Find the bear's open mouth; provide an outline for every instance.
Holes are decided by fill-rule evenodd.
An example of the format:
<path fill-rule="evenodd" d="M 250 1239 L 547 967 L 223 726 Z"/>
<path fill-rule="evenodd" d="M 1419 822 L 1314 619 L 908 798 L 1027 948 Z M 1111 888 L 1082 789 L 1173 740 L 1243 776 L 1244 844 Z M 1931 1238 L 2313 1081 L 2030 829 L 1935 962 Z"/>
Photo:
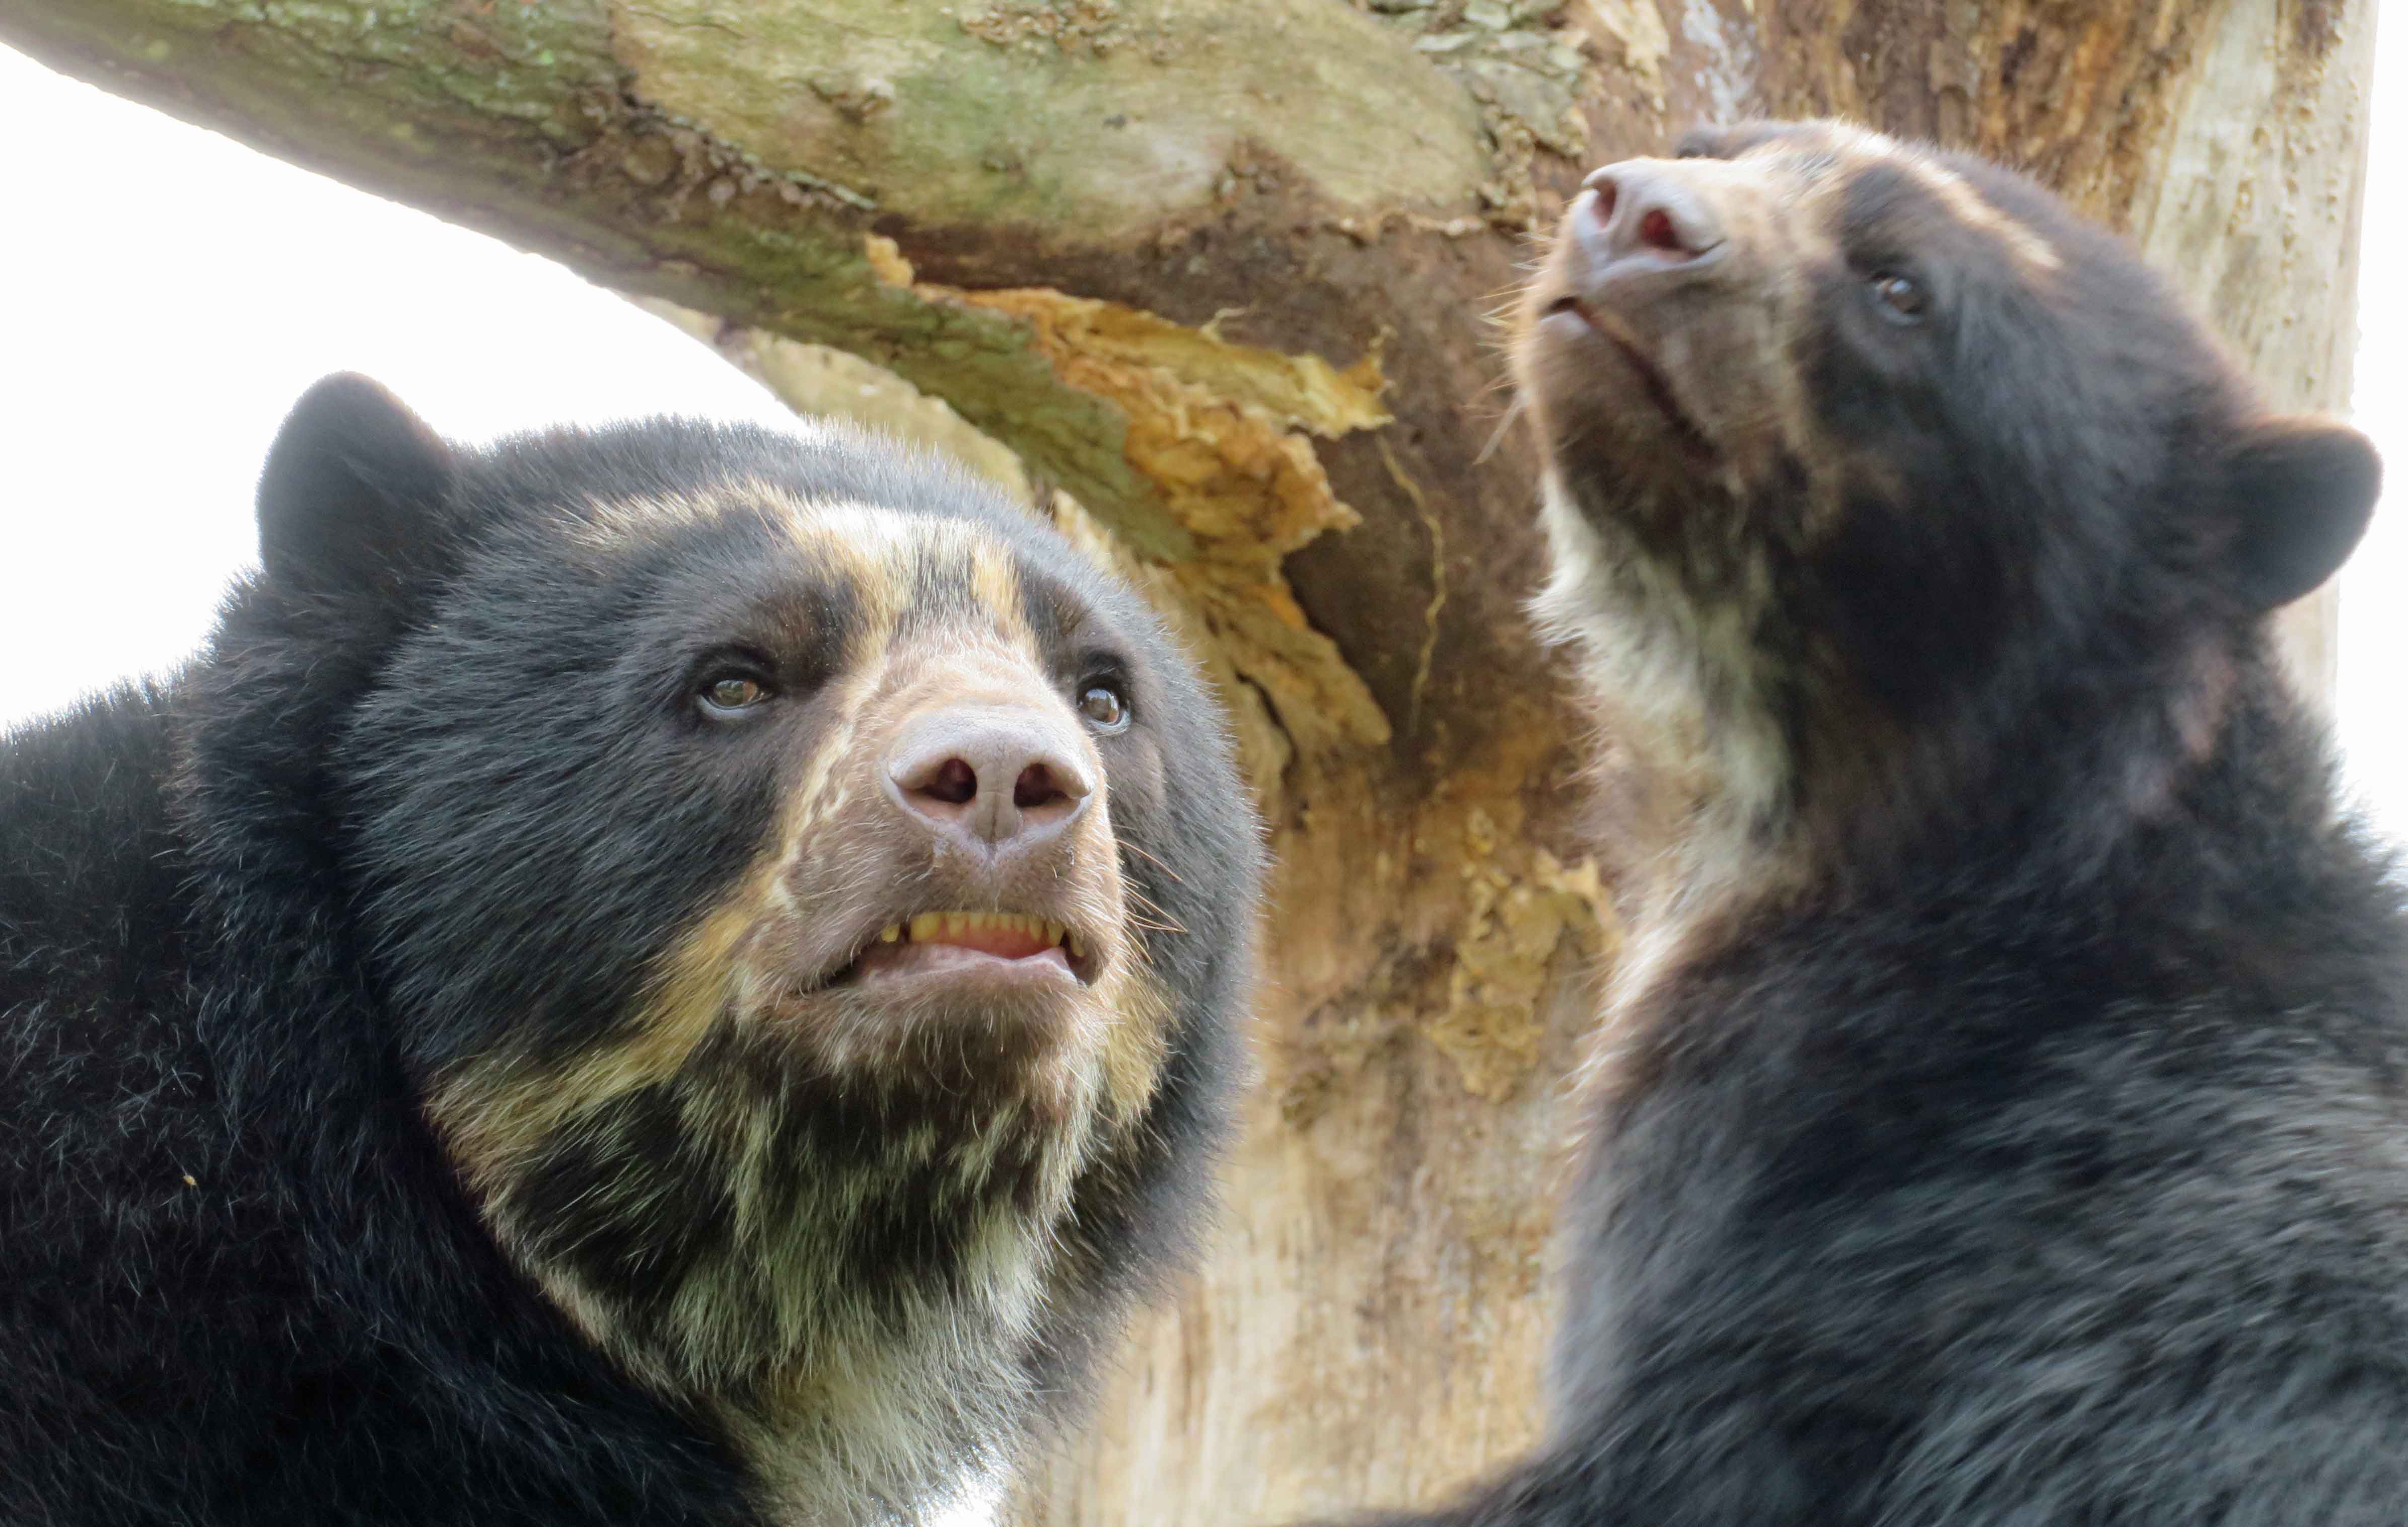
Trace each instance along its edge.
<path fill-rule="evenodd" d="M 1068 924 L 1022 912 L 950 910 L 925 911 L 888 924 L 822 984 L 835 986 L 915 973 L 972 972 L 1073 979 L 1083 985 L 1092 983 L 1096 961 L 1090 943 Z"/>
<path fill-rule="evenodd" d="M 1710 461 L 1717 455 L 1711 440 L 1680 404 L 1668 378 L 1640 347 L 1618 320 L 1570 294 L 1548 303 L 1542 316 L 1569 313 L 1580 319 L 1592 331 L 1611 343 L 1635 372 L 1650 400 L 1668 422 L 1676 439 L 1689 452 Z"/>

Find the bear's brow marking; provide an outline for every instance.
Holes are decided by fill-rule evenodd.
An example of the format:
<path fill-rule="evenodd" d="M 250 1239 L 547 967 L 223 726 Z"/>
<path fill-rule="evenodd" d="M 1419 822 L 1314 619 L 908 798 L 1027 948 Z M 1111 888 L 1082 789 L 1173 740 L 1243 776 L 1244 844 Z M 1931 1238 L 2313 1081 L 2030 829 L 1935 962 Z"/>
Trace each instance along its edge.
<path fill-rule="evenodd" d="M 959 577 L 968 598 L 1007 641 L 1033 648 L 1034 637 L 1025 618 L 1019 570 L 1011 552 L 969 520 L 903 514 L 873 504 L 810 502 L 765 483 L 739 489 L 747 502 L 767 504 L 781 510 L 797 544 L 853 583 L 874 615 L 864 643 L 882 648 L 892 637 L 893 624 L 910 611 L 915 590 L 930 580 L 950 586 Z"/>
<path fill-rule="evenodd" d="M 1840 151 L 1848 168 L 1873 162 L 1888 164 L 1909 176 L 1960 224 L 1982 231 L 2000 240 L 2018 264 L 2035 274 L 2059 270 L 2063 263 L 2053 244 L 2032 228 L 1992 204 L 1963 178 L 1925 152 L 1875 133 L 1854 140 Z"/>
<path fill-rule="evenodd" d="M 663 524 L 762 514 L 780 524 L 811 563 L 845 583 L 861 601 L 866 620 L 860 644 L 849 656 L 884 646 L 921 592 L 932 587 L 957 594 L 963 604 L 973 605 L 1010 641 L 1033 644 L 1015 555 L 973 520 L 855 500 L 815 501 L 773 483 L 748 478 L 693 492 L 595 501 L 585 506 L 577 538 L 603 547 Z"/>

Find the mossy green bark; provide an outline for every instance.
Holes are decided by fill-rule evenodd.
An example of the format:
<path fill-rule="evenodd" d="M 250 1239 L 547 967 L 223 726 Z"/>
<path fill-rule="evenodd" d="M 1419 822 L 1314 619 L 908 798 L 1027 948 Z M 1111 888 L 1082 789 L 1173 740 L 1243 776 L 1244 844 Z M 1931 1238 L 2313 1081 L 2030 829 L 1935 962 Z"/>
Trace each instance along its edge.
<path fill-rule="evenodd" d="M 752 7 L 711 0 L 623 0 L 614 7 L 617 45 L 638 96 L 756 154 L 768 167 L 821 176 L 919 223 L 1025 226 L 1051 240 L 1075 229 L 1078 242 L 1111 243 L 1213 202 L 1233 158 L 1248 144 L 1268 148 L 1335 207 L 1358 212 L 1391 207 L 1450 208 L 1465 203 L 1485 173 L 1476 106 L 1461 88 L 1414 55 L 1408 40 L 1344 5 L 1253 0 L 1018 0 L 943 6 L 843 0 Z"/>

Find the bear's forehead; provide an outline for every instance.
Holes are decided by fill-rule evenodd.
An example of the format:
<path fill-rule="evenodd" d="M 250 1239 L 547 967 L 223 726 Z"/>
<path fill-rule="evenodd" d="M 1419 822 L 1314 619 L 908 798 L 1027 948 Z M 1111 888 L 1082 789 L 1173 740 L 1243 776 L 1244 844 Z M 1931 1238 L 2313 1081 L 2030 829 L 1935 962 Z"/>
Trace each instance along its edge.
<path fill-rule="evenodd" d="M 839 579 L 862 599 L 868 613 L 885 625 L 920 610 L 982 612 L 1010 625 L 1020 622 L 1025 586 L 1020 558 L 996 533 L 975 520 L 909 512 L 887 506 L 852 501 L 814 502 L 782 499 L 770 504 L 799 555 L 813 568 Z"/>
<path fill-rule="evenodd" d="M 1842 122 L 1814 122 L 1766 139 L 1737 154 L 1722 172 L 1737 183 L 1773 199 L 1817 209 L 1828 223 L 1843 219 L 1850 193 L 1878 186 L 1892 193 L 1892 205 L 1928 223 L 1934 219 L 1967 229 L 1993 243 L 2014 267 L 2030 275 L 2057 272 L 2066 260 L 2050 234 L 1999 204 L 1962 171 L 1928 148 Z"/>
<path fill-rule="evenodd" d="M 978 627 L 1021 642 L 1032 639 L 1031 615 L 1051 627 L 1076 626 L 1093 612 L 1088 583 L 1075 569 L 1032 566 L 1025 537 L 1010 536 L 974 514 L 854 498 L 817 497 L 771 482 L 740 482 L 590 504 L 572 534 L 607 563 L 639 564 L 661 558 L 684 567 L 688 595 L 695 581 L 733 600 L 785 601 L 801 593 L 838 598 L 854 633 L 874 636 L 917 626 Z"/>

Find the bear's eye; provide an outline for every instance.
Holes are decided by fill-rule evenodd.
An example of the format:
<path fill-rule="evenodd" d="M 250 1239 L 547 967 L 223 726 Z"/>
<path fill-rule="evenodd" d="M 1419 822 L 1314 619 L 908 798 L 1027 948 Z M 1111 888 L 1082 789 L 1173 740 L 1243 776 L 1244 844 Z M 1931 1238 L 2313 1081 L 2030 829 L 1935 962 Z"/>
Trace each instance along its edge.
<path fill-rule="evenodd" d="M 757 707 L 771 697 L 767 684 L 749 675 L 738 674 L 721 674 L 706 681 L 697 692 L 701 706 L 707 714 L 731 716 Z"/>
<path fill-rule="evenodd" d="M 1080 698 L 1079 710 L 1091 725 L 1106 732 L 1116 731 L 1126 726 L 1127 713 L 1125 698 L 1113 684 L 1095 682 L 1085 687 Z"/>
<path fill-rule="evenodd" d="M 1893 270 L 1883 270 L 1870 279 L 1870 288 L 1884 316 L 1896 323 L 1912 324 L 1921 321 L 1928 306 L 1928 295 L 1925 287 L 1912 277 Z"/>

